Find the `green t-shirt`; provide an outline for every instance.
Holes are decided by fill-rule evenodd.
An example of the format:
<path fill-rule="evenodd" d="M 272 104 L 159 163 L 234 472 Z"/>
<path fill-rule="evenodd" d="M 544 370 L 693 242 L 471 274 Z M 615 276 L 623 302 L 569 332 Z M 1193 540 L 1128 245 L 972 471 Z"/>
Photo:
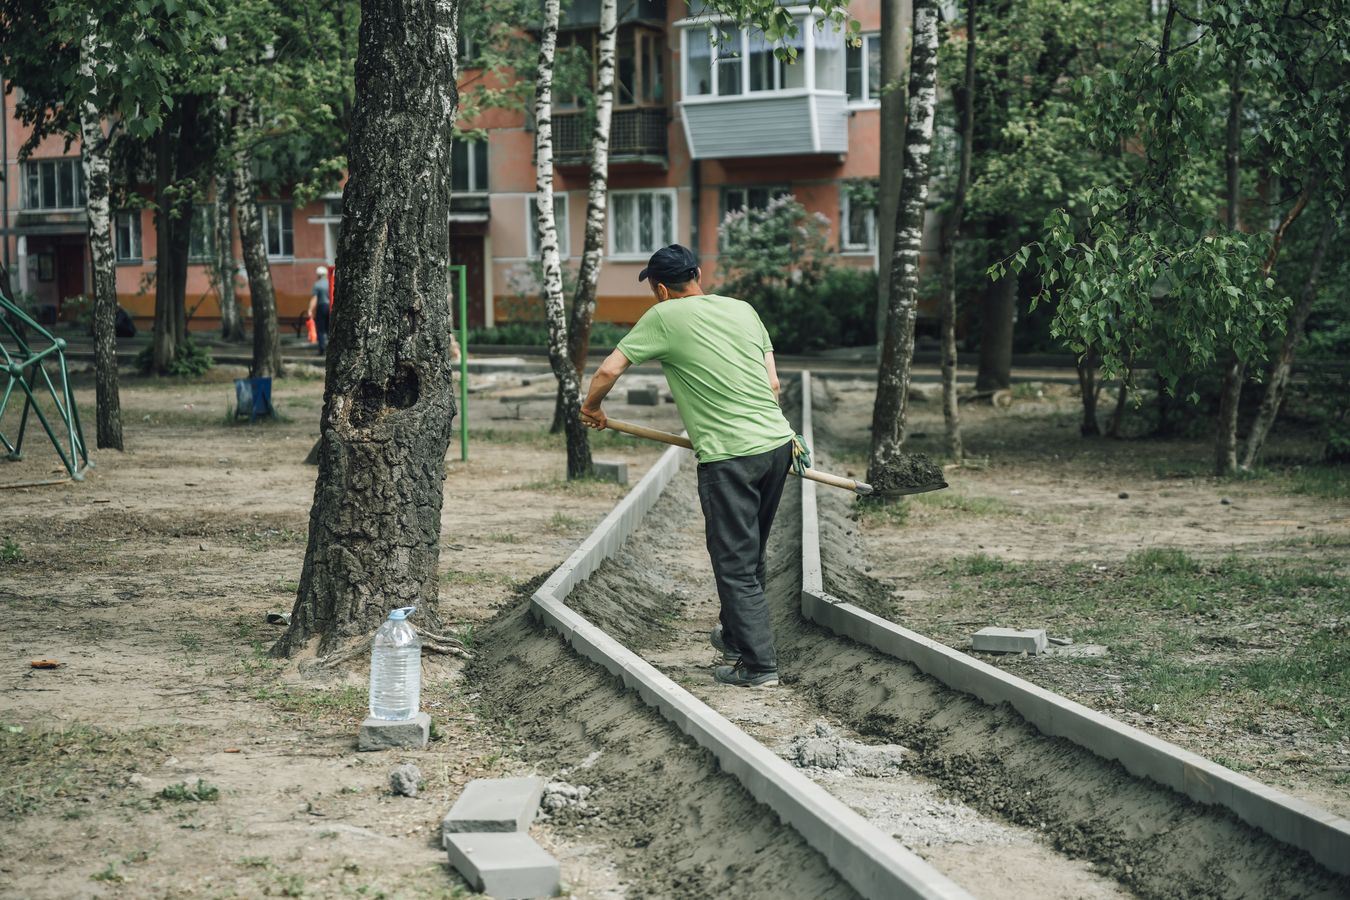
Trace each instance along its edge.
<path fill-rule="evenodd" d="M 634 366 L 650 360 L 660 360 L 675 401 L 700 463 L 757 454 L 775 449 L 792 438 L 794 432 L 783 415 L 769 384 L 764 355 L 772 350 L 770 338 L 754 308 L 742 301 L 716 295 L 671 298 L 649 309 L 616 347 Z"/>

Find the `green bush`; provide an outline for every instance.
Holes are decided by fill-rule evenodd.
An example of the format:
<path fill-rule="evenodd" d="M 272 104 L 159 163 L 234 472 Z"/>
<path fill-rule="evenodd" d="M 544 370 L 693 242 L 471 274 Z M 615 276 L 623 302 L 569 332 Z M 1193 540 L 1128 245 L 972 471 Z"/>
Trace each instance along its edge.
<path fill-rule="evenodd" d="M 548 330 L 545 322 L 509 321 L 490 328 L 473 328 L 469 330 L 469 342 L 470 348 L 476 345 L 510 345 L 547 347 L 548 341 Z M 596 347 L 613 347 L 627 332 L 629 327 L 608 323 L 594 323 L 589 342 Z"/>
<path fill-rule="evenodd" d="M 199 377 L 211 369 L 214 363 L 210 353 L 197 344 L 189 334 L 182 345 L 174 362 L 166 372 L 158 373 L 179 377 Z M 142 373 L 153 374 L 153 343 L 143 348 L 136 358 L 136 366 Z"/>

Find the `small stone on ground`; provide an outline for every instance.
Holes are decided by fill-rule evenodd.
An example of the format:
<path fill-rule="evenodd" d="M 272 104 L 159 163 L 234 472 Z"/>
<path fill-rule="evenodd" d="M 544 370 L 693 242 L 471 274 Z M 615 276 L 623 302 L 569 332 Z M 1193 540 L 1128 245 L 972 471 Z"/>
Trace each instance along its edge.
<path fill-rule="evenodd" d="M 422 779 L 421 771 L 414 765 L 410 764 L 402 764 L 391 770 L 389 778 L 391 790 L 394 794 L 413 798 L 417 796 Z"/>

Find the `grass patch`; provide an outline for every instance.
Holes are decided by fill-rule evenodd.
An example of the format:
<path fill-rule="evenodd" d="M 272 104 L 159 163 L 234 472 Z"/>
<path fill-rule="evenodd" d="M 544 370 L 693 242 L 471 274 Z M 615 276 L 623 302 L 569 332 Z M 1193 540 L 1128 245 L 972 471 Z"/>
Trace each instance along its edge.
<path fill-rule="evenodd" d="M 908 521 L 911 508 L 910 503 L 906 500 L 898 500 L 887 503 L 872 499 L 872 500 L 858 500 L 855 507 L 857 520 L 867 526 L 902 525 Z"/>
<path fill-rule="evenodd" d="M 19 544 L 7 536 L 0 545 L 0 564 L 12 564 L 20 562 L 24 559 L 23 553 Z"/>
<path fill-rule="evenodd" d="M 584 523 L 579 519 L 561 512 L 556 512 L 545 522 L 548 528 L 554 530 L 571 530 L 580 528 Z"/>
<path fill-rule="evenodd" d="M 451 569 L 440 574 L 439 579 L 442 584 L 464 587 L 473 586 L 511 584 L 512 580 L 510 576 L 505 574 L 489 572 L 470 572 L 461 570 Z"/>
<path fill-rule="evenodd" d="M 284 712 L 301 715 L 307 718 L 342 719 L 363 718 L 368 708 L 368 691 L 362 686 L 346 685 L 334 690 L 308 689 L 285 685 L 269 685 L 257 688 L 253 693 L 254 699 L 263 701 Z"/>
<path fill-rule="evenodd" d="M 558 493 L 574 496 L 620 499 L 628 488 L 609 481 L 592 478 L 571 479 L 561 478 L 534 480 L 519 486 L 517 490 Z"/>
<path fill-rule="evenodd" d="M 199 778 L 195 784 L 190 784 L 182 782 L 167 785 L 160 791 L 159 796 L 163 799 L 174 802 L 214 802 L 218 800 L 220 795 L 219 788 L 206 782 Z"/>
<path fill-rule="evenodd" d="M 913 501 L 926 507 L 948 510 L 978 516 L 995 516 L 1017 514 L 1012 507 L 1000 500 L 994 498 L 973 496 L 947 489 L 939 491 L 914 495 Z"/>
<path fill-rule="evenodd" d="M 0 725 L 0 797 L 0 820 L 12 821 L 48 806 L 94 802 L 114 788 L 120 788 L 129 775 L 140 770 L 148 763 L 164 756 L 163 730 L 158 728 L 118 732 L 76 723 L 55 727 L 35 727 L 8 723 Z"/>

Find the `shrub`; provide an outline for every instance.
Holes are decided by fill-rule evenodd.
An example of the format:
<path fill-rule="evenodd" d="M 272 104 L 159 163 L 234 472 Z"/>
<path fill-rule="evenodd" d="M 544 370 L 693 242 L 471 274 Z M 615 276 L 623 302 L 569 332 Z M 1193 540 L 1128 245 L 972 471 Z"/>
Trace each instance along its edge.
<path fill-rule="evenodd" d="M 208 351 L 196 343 L 189 334 L 180 348 L 175 360 L 168 370 L 162 374 L 180 377 L 199 377 L 211 369 L 214 363 Z M 148 374 L 153 374 L 153 342 L 144 348 L 136 357 L 136 364 L 139 371 Z"/>

